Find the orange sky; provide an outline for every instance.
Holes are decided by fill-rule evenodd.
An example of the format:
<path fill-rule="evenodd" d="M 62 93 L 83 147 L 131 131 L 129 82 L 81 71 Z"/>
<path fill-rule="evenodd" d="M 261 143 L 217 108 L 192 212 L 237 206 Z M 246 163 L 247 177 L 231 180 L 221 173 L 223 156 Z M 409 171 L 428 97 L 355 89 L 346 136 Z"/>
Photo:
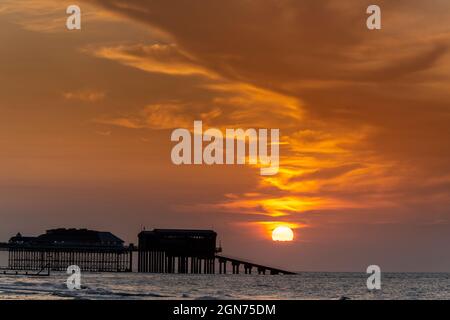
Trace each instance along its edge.
<path fill-rule="evenodd" d="M 178 0 L 77 1 L 82 11 L 82 31 L 67 31 L 65 25 L 67 3 L 55 0 L 3 0 L 0 4 L 0 202 L 0 240 L 5 240 L 18 231 L 35 235 L 48 228 L 64 226 L 108 230 L 133 243 L 141 227 L 181 227 L 217 229 L 226 253 L 297 270 L 364 270 L 370 264 L 377 264 L 386 270 L 409 271 L 449 271 L 450 256 L 445 248 L 450 242 L 450 24 L 450 3 L 445 0 L 376 1 L 382 9 L 383 30 L 370 32 L 365 25 L 367 1 L 267 0 L 190 1 Z M 194 120 L 202 120 L 205 126 L 222 128 L 279 128 L 282 136 L 280 171 L 276 176 L 261 177 L 257 168 L 237 166 L 173 166 L 170 160 L 170 132 L 177 127 L 191 128 Z M 269 231 L 280 223 L 295 228 L 296 240 L 288 245 L 270 242 Z"/>

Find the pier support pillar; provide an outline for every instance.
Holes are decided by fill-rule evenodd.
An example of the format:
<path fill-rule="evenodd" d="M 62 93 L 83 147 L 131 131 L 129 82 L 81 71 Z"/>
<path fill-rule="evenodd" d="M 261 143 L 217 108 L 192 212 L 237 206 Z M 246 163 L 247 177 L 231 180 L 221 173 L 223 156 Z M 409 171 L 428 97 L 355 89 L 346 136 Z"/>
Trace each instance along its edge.
<path fill-rule="evenodd" d="M 233 269 L 233 274 L 239 274 L 239 270 L 240 264 L 235 262 L 232 263 Z"/>
<path fill-rule="evenodd" d="M 247 264 L 245 265 L 244 266 L 245 274 L 251 274 L 252 272 L 252 266 Z"/>

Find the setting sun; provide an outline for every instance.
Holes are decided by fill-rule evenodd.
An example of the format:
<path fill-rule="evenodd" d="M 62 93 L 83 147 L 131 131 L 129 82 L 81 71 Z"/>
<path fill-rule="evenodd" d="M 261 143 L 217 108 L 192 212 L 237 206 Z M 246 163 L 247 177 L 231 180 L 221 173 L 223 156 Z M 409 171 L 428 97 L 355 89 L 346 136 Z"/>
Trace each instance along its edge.
<path fill-rule="evenodd" d="M 294 234 L 291 228 L 285 226 L 281 226 L 276 228 L 275 228 L 272 233 L 272 237 L 273 241 L 280 241 L 284 242 L 288 241 L 292 241 L 294 237 Z"/>

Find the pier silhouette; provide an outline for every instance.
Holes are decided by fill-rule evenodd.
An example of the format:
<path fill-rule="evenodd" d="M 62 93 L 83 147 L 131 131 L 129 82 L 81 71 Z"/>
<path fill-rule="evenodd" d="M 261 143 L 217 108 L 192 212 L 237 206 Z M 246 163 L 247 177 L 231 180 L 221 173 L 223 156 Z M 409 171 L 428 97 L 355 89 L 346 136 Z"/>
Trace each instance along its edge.
<path fill-rule="evenodd" d="M 37 237 L 23 237 L 20 233 L 10 239 L 8 243 L 0 243 L 0 250 L 8 250 L 8 266 L 0 269 L 0 274 L 12 274 L 19 274 L 18 270 L 33 275 L 27 271 L 40 271 L 34 274 L 40 274 L 46 269 L 54 271 L 66 271 L 68 266 L 77 264 L 83 272 L 133 272 L 133 253 L 137 251 L 137 272 L 143 273 L 216 274 L 251 274 L 255 272 L 261 275 L 286 275 L 295 274 L 294 272 L 255 263 L 239 258 L 226 256 L 221 253 L 222 248 L 216 246 L 217 233 L 211 230 L 161 229 L 155 229 L 151 231 L 143 231 L 138 234 L 138 247 L 131 244 L 126 246 L 122 240 L 109 232 L 102 232 L 84 229 L 60 229 L 49 230 L 44 234 Z M 227 270 L 227 263 L 231 266 L 231 270 Z"/>

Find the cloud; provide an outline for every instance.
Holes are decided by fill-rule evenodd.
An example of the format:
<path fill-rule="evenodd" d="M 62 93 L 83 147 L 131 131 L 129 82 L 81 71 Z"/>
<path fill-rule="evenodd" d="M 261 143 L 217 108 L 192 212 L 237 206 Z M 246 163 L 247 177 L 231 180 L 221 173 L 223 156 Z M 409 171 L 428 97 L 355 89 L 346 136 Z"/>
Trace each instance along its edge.
<path fill-rule="evenodd" d="M 63 97 L 68 100 L 79 100 L 85 102 L 96 102 L 100 101 L 104 99 L 106 95 L 105 92 L 100 91 L 86 90 L 80 90 L 82 91 L 66 92 L 63 93 Z"/>
<path fill-rule="evenodd" d="M 346 164 L 348 165 L 337 166 L 339 167 L 324 168 L 307 173 L 294 177 L 290 180 L 291 182 L 313 180 L 319 180 L 336 178 L 351 172 L 358 169 L 362 168 L 361 164 Z"/>
<path fill-rule="evenodd" d="M 432 196 L 415 187 L 434 180 L 441 175 L 447 176 L 450 169 L 442 160 L 450 157 L 449 103 L 450 61 L 448 46 L 450 34 L 444 22 L 449 20 L 450 4 L 447 0 L 434 3 L 419 1 L 379 1 L 384 14 L 382 31 L 368 31 L 365 25 L 367 7 L 371 1 L 349 1 L 345 3 L 328 0 L 323 1 L 271 0 L 262 2 L 254 0 L 204 1 L 139 0 L 117 1 L 95 0 L 104 8 L 166 32 L 172 40 L 170 47 L 164 47 L 163 54 L 149 46 L 108 48 L 102 56 L 148 72 L 160 72 L 172 75 L 198 75 L 204 78 L 202 88 L 215 96 L 206 102 L 190 101 L 199 108 L 177 110 L 170 117 L 182 114 L 184 119 L 189 115 L 196 117 L 213 109 L 222 113 L 209 121 L 213 125 L 280 127 L 283 137 L 281 167 L 279 176 L 261 179 L 253 191 L 264 196 L 256 199 L 242 193 L 216 207 L 280 215 L 291 215 L 294 220 L 303 212 L 322 209 L 381 208 L 406 205 L 411 198 L 434 207 L 437 194 L 441 204 L 450 202 L 443 189 L 436 188 Z"/>
<path fill-rule="evenodd" d="M 159 73 L 182 76 L 189 75 L 200 75 L 212 78 L 218 77 L 211 72 L 196 64 L 194 60 L 184 53 L 179 50 L 174 44 L 153 44 L 149 45 L 141 44 L 135 44 L 133 45 L 121 45 L 109 47 L 95 47 L 87 50 L 97 57 L 108 59 L 148 72 Z"/>
<path fill-rule="evenodd" d="M 394 15 L 385 14 L 384 30 L 377 34 L 369 32 L 365 26 L 365 11 L 370 1 L 350 1 L 344 5 L 328 0 L 318 3 L 312 0 L 298 1 L 289 0 L 267 1 L 263 5 L 257 1 L 210 1 L 206 3 L 193 3 L 174 1 L 154 1 L 150 3 L 140 0 L 133 0 L 126 3 L 134 9 L 121 8 L 120 1 L 113 2 L 96 0 L 106 8 L 167 31 L 175 40 L 178 46 L 202 62 L 203 66 L 224 76 L 259 85 L 280 87 L 285 81 L 290 84 L 300 81 L 328 81 L 335 80 L 360 81 L 364 78 L 369 79 L 372 72 L 386 68 L 400 74 L 419 68 L 416 63 L 423 64 L 420 59 L 441 52 L 442 46 L 438 43 L 448 41 L 448 35 L 440 41 L 434 40 L 439 33 L 411 39 L 407 37 L 408 29 L 403 24 L 414 19 L 417 26 L 430 25 L 429 21 L 418 20 L 421 16 L 419 9 L 410 11 L 417 4 L 419 8 L 429 10 L 429 6 L 418 3 L 381 1 L 379 5 L 388 13 L 394 11 Z M 436 51 L 422 53 L 417 48 L 410 50 L 418 41 L 429 46 L 435 45 L 439 47 Z M 392 68 L 403 59 L 410 60 L 401 68 Z M 391 50 L 384 50 L 386 44 L 392 45 Z M 448 3 L 441 2 L 439 6 L 449 7 Z M 447 30 L 441 27 L 440 34 Z M 398 41 L 398 36 L 402 36 L 403 41 Z M 431 13 L 440 14 L 437 9 Z M 232 22 L 227 18 L 233 16 Z"/>
<path fill-rule="evenodd" d="M 188 116 L 181 113 L 185 106 L 174 104 L 158 104 L 156 105 L 148 105 L 138 114 L 119 117 L 106 117 L 95 119 L 94 121 L 100 124 L 117 126 L 130 129 L 152 129 L 157 130 L 177 128 L 188 128 L 192 126 L 194 119 L 189 118 Z"/>

